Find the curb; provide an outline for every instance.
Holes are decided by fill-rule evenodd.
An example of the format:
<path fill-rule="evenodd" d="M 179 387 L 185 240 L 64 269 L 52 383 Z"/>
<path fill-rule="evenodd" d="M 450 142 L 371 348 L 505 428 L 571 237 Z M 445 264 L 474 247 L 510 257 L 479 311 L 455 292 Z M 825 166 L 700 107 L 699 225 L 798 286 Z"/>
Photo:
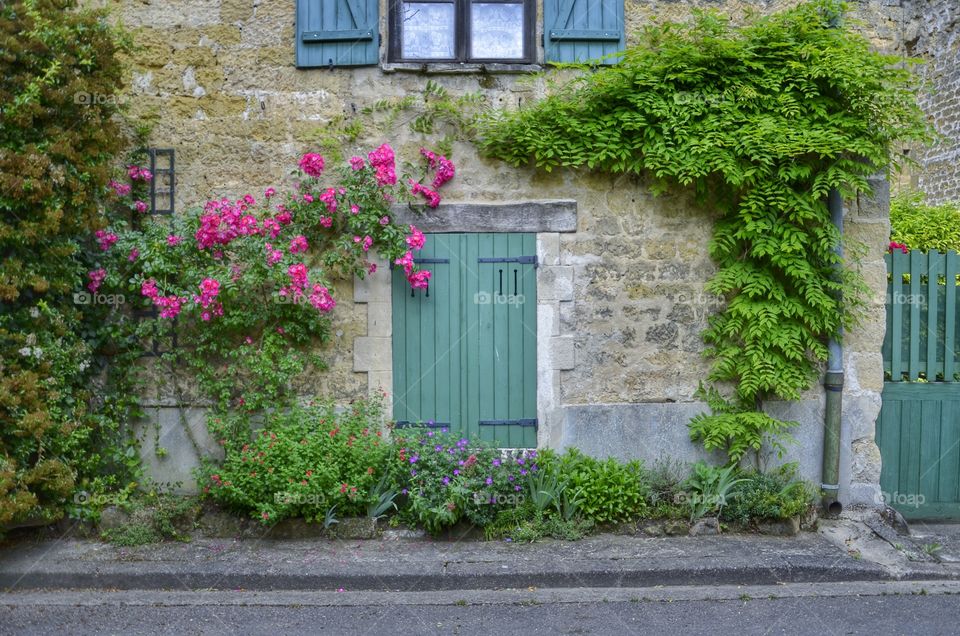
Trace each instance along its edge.
<path fill-rule="evenodd" d="M 906 578 L 894 576 L 878 565 L 865 563 L 856 566 L 802 562 L 774 565 L 749 564 L 724 567 L 684 568 L 655 567 L 630 569 L 570 569 L 535 572 L 483 572 L 461 567 L 460 571 L 426 572 L 419 574 L 382 574 L 373 572 L 348 574 L 245 571 L 173 571 L 169 568 L 150 571 L 110 571 L 106 568 L 90 571 L 0 571 L 0 590 L 6 591 L 30 589 L 99 589 L 122 590 L 194 589 L 270 591 L 293 590 L 315 590 L 426 591 L 472 589 L 522 588 L 640 587 L 710 585 L 771 585 L 779 583 L 814 583 L 894 580 Z M 953 578 L 928 572 L 922 574 L 922 578 Z"/>

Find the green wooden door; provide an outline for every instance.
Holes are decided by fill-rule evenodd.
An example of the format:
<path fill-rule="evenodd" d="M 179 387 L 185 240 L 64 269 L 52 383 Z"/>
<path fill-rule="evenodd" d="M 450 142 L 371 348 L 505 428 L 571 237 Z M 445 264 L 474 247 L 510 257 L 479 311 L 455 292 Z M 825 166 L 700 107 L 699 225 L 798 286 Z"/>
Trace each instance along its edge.
<path fill-rule="evenodd" d="M 877 423 L 876 440 L 882 456 L 881 489 L 887 502 L 909 519 L 960 519 L 960 361 L 957 354 L 960 331 L 960 313 L 957 309 L 960 281 L 960 258 L 956 252 L 940 253 L 932 249 L 929 253 L 896 251 L 886 256 L 888 276 L 887 301 L 887 325 L 883 349 L 885 378 L 880 416 Z"/>
<path fill-rule="evenodd" d="M 393 270 L 393 328 L 394 418 L 399 426 L 422 424 L 435 427 L 447 427 L 466 436 L 475 435 L 504 447 L 536 447 L 536 245 L 535 234 L 427 234 L 427 242 L 415 261 L 433 272 L 429 289 L 412 291 L 400 269 Z"/>

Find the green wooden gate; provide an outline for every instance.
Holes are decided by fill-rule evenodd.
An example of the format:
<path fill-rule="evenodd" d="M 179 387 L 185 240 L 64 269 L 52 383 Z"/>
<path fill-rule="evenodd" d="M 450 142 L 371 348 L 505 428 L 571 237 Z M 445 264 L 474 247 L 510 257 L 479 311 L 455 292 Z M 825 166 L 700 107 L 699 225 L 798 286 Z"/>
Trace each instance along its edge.
<path fill-rule="evenodd" d="M 475 435 L 509 448 L 535 447 L 537 442 L 536 375 L 536 234 L 484 234 L 428 234 L 425 247 L 417 254 L 416 263 L 432 271 L 429 289 L 411 290 L 401 270 L 393 270 L 393 366 L 394 388 L 393 416 L 399 426 L 421 425 L 449 428 L 466 436 Z"/>
<path fill-rule="evenodd" d="M 957 310 L 959 261 L 957 252 L 904 253 L 896 251 L 886 257 L 888 273 L 887 326 L 883 350 L 885 377 L 882 408 L 877 427 L 877 440 L 882 456 L 881 487 L 887 502 L 908 518 L 960 519 L 960 362 L 957 355 L 957 337 L 960 330 L 960 314 Z"/>

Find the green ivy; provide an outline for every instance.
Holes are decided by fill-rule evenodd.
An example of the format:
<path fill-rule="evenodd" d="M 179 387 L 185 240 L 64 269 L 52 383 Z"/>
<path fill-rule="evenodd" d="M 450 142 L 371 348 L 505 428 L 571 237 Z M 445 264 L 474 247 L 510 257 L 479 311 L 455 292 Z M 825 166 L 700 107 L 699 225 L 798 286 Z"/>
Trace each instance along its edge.
<path fill-rule="evenodd" d="M 708 379 L 715 386 L 701 391 L 714 410 L 691 421 L 690 436 L 710 449 L 724 449 L 732 462 L 770 437 L 782 436 L 788 425 L 760 412 L 767 399 L 797 400 L 809 388 L 827 354 L 826 342 L 852 327 L 865 287 L 857 271 L 841 267 L 844 260 L 834 252 L 841 238 L 831 221 L 825 198 L 834 187 L 846 198 L 869 189 L 867 177 L 896 164 L 900 157 L 890 150 L 897 141 L 926 139 L 929 131 L 915 100 L 915 80 L 901 60 L 874 52 L 866 39 L 846 26 L 838 27 L 846 4 L 819 0 L 736 27 L 714 12 L 697 12 L 690 23 L 647 28 L 624 53 L 622 63 L 582 73 L 566 83 L 555 82 L 547 98 L 518 110 L 493 112 L 480 126 L 479 146 L 485 153 L 517 166 L 531 163 L 540 169 L 576 168 L 651 176 L 657 193 L 672 187 L 692 187 L 701 203 L 717 212 L 709 253 L 719 268 L 706 289 L 725 298 L 725 306 L 711 318 L 703 336 L 713 363 Z"/>

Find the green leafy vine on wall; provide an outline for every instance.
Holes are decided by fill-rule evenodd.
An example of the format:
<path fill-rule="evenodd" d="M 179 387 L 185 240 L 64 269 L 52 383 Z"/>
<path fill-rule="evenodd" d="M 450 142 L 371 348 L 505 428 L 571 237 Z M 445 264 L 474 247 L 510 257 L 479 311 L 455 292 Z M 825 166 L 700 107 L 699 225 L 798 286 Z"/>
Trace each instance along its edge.
<path fill-rule="evenodd" d="M 481 124 L 480 149 L 515 166 L 530 164 L 545 170 L 576 168 L 651 176 L 658 192 L 670 187 L 692 187 L 701 203 L 718 213 L 708 251 L 719 268 L 706 289 L 725 298 L 725 306 L 711 317 L 703 335 L 712 364 L 707 386 L 699 390 L 713 411 L 690 422 L 690 436 L 710 450 L 723 449 L 733 462 L 768 440 L 778 449 L 789 425 L 762 411 L 766 399 L 797 400 L 810 387 L 827 355 L 826 341 L 853 326 L 865 286 L 857 271 L 846 266 L 834 250 L 842 237 L 831 223 L 825 197 L 835 187 L 845 198 L 869 189 L 867 177 L 896 165 L 901 158 L 890 150 L 896 142 L 927 139 L 928 128 L 916 103 L 914 78 L 901 60 L 874 52 L 866 39 L 838 20 L 847 9 L 843 3 L 819 0 L 736 27 L 715 13 L 697 12 L 692 22 L 646 28 L 626 51 L 621 64 L 578 75 L 574 80 L 556 85 L 544 100 L 513 111 L 496 111 Z"/>

